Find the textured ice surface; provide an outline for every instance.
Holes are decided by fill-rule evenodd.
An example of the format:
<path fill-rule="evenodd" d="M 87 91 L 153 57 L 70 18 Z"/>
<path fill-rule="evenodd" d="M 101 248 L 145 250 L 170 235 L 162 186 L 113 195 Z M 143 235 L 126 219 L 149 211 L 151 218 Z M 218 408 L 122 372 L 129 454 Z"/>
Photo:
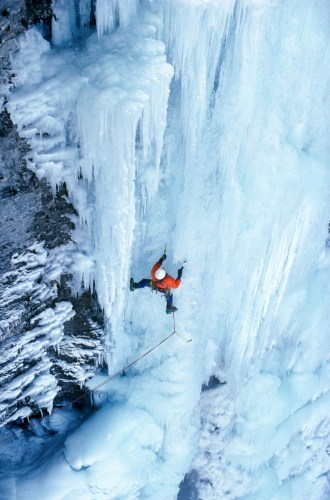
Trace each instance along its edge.
<path fill-rule="evenodd" d="M 21 132 L 34 148 L 30 166 L 40 175 L 46 175 L 54 186 L 64 179 L 82 220 L 81 255 L 74 272 L 82 272 L 87 284 L 95 278 L 97 290 L 108 319 L 109 370 L 117 370 L 153 346 L 173 329 L 171 318 L 165 315 L 163 299 L 147 290 L 128 291 L 129 268 L 136 279 L 149 276 L 150 268 L 168 243 L 167 269 L 172 275 L 186 257 L 182 286 L 175 293 L 177 328 L 194 339 L 187 347 L 172 339 L 99 393 L 99 410 L 65 442 L 66 461 L 57 454 L 48 468 L 41 489 L 31 475 L 18 482 L 18 492 L 26 486 L 46 499 L 49 485 L 58 497 L 69 498 L 106 498 L 144 499 L 175 498 L 180 481 L 191 465 L 196 472 L 200 498 L 207 500 L 222 498 L 286 499 L 326 497 L 326 476 L 330 468 L 326 449 L 329 434 L 328 349 L 329 250 L 326 246 L 329 199 L 329 151 L 326 132 L 329 121 L 329 4 L 324 1 L 225 1 L 97 2 L 97 33 L 70 48 L 68 38 L 59 36 L 56 50 L 50 48 L 35 31 L 28 33 L 14 62 L 18 85 L 8 106 Z M 199 403 L 201 384 L 220 368 L 227 385 L 204 393 Z M 61 473 L 61 485 L 54 480 Z"/>

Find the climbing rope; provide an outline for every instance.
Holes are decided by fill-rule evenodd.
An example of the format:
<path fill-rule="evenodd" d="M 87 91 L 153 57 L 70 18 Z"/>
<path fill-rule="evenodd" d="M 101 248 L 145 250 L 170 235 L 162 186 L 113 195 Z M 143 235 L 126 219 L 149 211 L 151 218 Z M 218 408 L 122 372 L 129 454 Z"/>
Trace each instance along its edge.
<path fill-rule="evenodd" d="M 20 431 L 16 432 L 12 430 L 12 434 L 0 440 L 0 444 L 1 443 L 14 437 L 22 434 L 25 430 L 30 428 L 39 424 L 39 422 L 70 406 L 89 395 L 118 376 L 122 374 L 128 369 L 142 359 L 148 355 L 171 337 L 176 333 L 175 320 L 174 311 L 173 314 L 173 332 L 163 339 L 150 349 L 137 358 L 122 369 L 118 371 L 114 374 L 110 376 L 105 380 L 93 388 L 86 391 L 81 395 L 73 400 L 61 406 L 54 409 L 51 415 L 47 415 L 43 417 L 34 423 L 29 423 L 22 427 Z"/>

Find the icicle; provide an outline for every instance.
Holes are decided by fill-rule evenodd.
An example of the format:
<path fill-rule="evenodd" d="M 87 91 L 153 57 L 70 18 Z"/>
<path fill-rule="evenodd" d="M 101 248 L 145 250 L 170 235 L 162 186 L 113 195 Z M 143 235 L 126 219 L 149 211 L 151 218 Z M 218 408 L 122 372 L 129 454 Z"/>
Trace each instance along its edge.
<path fill-rule="evenodd" d="M 118 26 L 127 27 L 136 14 L 137 10 L 138 0 L 97 0 L 96 7 L 97 30 L 99 38 L 106 33 L 110 33 Z"/>
<path fill-rule="evenodd" d="M 196 154 L 196 147 L 198 135 L 203 129 L 203 125 L 216 78 L 216 71 L 222 47 L 225 42 L 230 19 L 234 13 L 234 9 L 237 4 L 236 0 L 229 0 L 220 3 L 213 0 L 202 0 L 194 2 L 190 5 L 184 0 L 179 0 L 175 2 L 171 0 L 165 0 L 164 17 L 165 26 L 163 36 L 169 51 L 170 59 L 175 68 L 175 77 L 180 80 L 181 90 L 181 128 L 186 141 L 187 164 Z"/>
<path fill-rule="evenodd" d="M 80 28 L 81 32 L 82 32 L 86 31 L 89 27 L 91 18 L 91 10 L 92 6 L 91 4 L 91 0 L 79 0 L 79 20 Z"/>
<path fill-rule="evenodd" d="M 97 28 L 98 36 L 101 37 L 104 33 L 111 32 L 114 28 L 115 24 L 116 12 L 116 4 L 115 0 L 97 0 L 96 5 L 96 12 Z"/>
<path fill-rule="evenodd" d="M 135 179 L 137 170 L 145 187 L 148 196 L 152 197 L 158 186 L 158 170 L 166 121 L 167 101 L 172 73 L 172 69 L 166 62 L 164 51 L 165 47 L 161 42 L 144 37 L 151 31 L 143 31 L 142 37 L 135 25 L 135 36 L 119 35 L 115 38 L 112 53 L 108 56 L 103 56 L 108 70 L 101 78 L 102 87 L 100 91 L 99 73 L 94 71 L 92 66 L 88 68 L 89 84 L 81 94 L 77 104 L 78 121 L 82 140 L 81 144 L 82 156 L 79 167 L 83 175 L 91 184 L 95 201 L 92 212 L 86 214 L 93 239 L 94 255 L 97 264 L 90 274 L 84 276 L 85 283 L 91 285 L 95 279 L 100 302 L 116 331 L 116 321 L 122 314 L 124 295 L 122 288 L 118 284 L 126 281 L 128 261 L 125 256 L 131 249 L 135 216 Z M 142 122 L 143 161 L 136 162 L 136 130 Z M 120 88 L 117 82 L 126 82 Z M 135 81 L 130 83 L 132 73 Z M 112 308 L 116 302 L 115 315 Z M 90 123 L 94 124 L 91 131 Z"/>
<path fill-rule="evenodd" d="M 76 15 L 75 0 L 53 0 L 53 4 L 52 6 L 54 15 L 52 19 L 52 43 L 57 46 L 63 45 L 71 41 L 77 34 Z"/>

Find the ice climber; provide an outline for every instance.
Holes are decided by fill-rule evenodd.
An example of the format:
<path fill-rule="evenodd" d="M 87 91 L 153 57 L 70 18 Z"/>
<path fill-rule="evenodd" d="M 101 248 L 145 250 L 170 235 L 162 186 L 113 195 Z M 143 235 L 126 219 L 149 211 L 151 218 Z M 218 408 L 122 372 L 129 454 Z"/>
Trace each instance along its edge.
<path fill-rule="evenodd" d="M 173 296 L 171 290 L 179 287 L 181 283 L 181 279 L 183 270 L 183 266 L 178 269 L 178 275 L 176 279 L 169 275 L 162 266 L 162 264 L 166 258 L 166 253 L 164 253 L 162 257 L 155 263 L 151 270 L 151 274 L 152 280 L 148 279 L 143 279 L 139 282 L 135 283 L 133 278 L 130 279 L 130 290 L 132 291 L 138 288 L 150 287 L 154 290 L 158 291 L 164 294 L 166 299 L 166 313 L 169 314 L 176 311 L 177 309 L 173 304 Z"/>

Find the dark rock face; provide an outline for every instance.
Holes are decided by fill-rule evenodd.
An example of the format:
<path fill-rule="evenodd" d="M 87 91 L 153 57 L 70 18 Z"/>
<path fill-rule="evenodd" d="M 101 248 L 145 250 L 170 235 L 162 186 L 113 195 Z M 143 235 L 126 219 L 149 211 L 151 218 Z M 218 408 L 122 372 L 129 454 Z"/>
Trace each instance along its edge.
<path fill-rule="evenodd" d="M 14 130 L 13 125 L 7 112 L 3 111 L 0 115 L 0 186 L 1 208 L 0 231 L 0 271 L 7 270 L 10 263 L 11 255 L 21 249 L 25 248 L 32 243 L 33 239 L 31 232 L 31 228 L 36 206 L 41 206 L 41 194 L 36 191 L 33 202 L 31 198 L 31 191 L 33 175 L 26 169 L 25 165 L 24 156 L 28 150 L 26 143 L 20 140 Z"/>
<path fill-rule="evenodd" d="M 24 32 L 26 28 L 27 28 L 33 24 L 43 23 L 45 27 L 50 26 L 50 22 L 52 14 L 51 4 L 51 0 L 0 0 L 0 27 L 2 35 L 0 42 L 2 45 L 10 39 Z"/>
<path fill-rule="evenodd" d="M 69 242 L 74 225 L 70 217 L 76 214 L 68 200 L 65 186 L 61 186 L 54 197 L 45 180 L 39 181 L 33 173 L 26 168 L 24 157 L 28 152 L 28 147 L 24 140 L 19 138 L 7 112 L 3 110 L 1 114 L 0 159 L 0 197 L 1 207 L 0 230 L 0 305 L 2 313 L 0 320 L 0 393 L 0 425 L 18 418 L 35 414 L 44 407 L 51 408 L 51 404 L 65 399 L 73 399 L 82 392 L 84 383 L 103 362 L 102 332 L 102 314 L 98 307 L 97 298 L 86 291 L 78 298 L 72 297 L 70 287 L 70 275 L 63 273 L 59 283 L 53 283 L 48 276 L 49 268 L 59 265 L 51 251 Z"/>
<path fill-rule="evenodd" d="M 52 370 L 60 384 L 61 390 L 55 398 L 55 403 L 60 402 L 64 399 L 71 400 L 75 398 L 80 392 L 77 386 L 82 388 L 85 381 L 92 376 L 96 369 L 104 365 L 104 349 L 101 341 L 103 334 L 103 316 L 98 304 L 96 296 L 88 292 L 84 292 L 78 299 L 70 297 L 75 315 L 68 321 L 64 324 L 64 336 L 59 351 L 52 347 L 52 358 L 54 361 L 54 366 Z M 64 286 L 64 297 L 66 295 Z"/>
<path fill-rule="evenodd" d="M 45 179 L 40 181 L 26 166 L 25 158 L 29 151 L 27 143 L 19 137 L 7 111 L 3 108 L 0 114 L 0 268 L 0 426 L 17 419 L 36 414 L 43 408 L 51 409 L 53 403 L 66 399 L 73 399 L 82 393 L 84 383 L 103 362 L 102 329 L 103 318 L 95 295 L 83 290 L 81 297 L 72 296 L 69 271 L 61 268 L 61 254 L 57 252 L 58 248 L 70 242 L 76 214 L 68 199 L 65 185 L 59 186 L 55 197 Z M 32 24 L 42 24 L 45 38 L 50 37 L 51 0 L 0 0 L 0 25 L 2 35 L 0 41 L 1 87 L 3 96 L 11 85 L 10 52 L 15 50 L 17 36 Z M 55 269 L 62 270 L 56 281 L 50 278 Z"/>
<path fill-rule="evenodd" d="M 198 480 L 198 472 L 194 469 L 187 473 L 184 478 L 180 484 L 179 491 L 177 498 L 177 500 L 199 500 L 198 490 L 197 489 L 196 484 Z"/>
<path fill-rule="evenodd" d="M 17 38 L 28 28 L 34 24 L 36 24 L 42 29 L 44 36 L 47 40 L 51 40 L 51 21 L 52 17 L 51 0 L 0 0 L 0 108 L 4 98 L 4 94 L 8 88 L 12 85 L 12 81 L 13 75 L 11 71 L 10 54 L 17 48 Z"/>
<path fill-rule="evenodd" d="M 51 191 L 45 180 L 39 181 L 33 173 L 26 168 L 24 156 L 28 153 L 29 148 L 25 141 L 19 137 L 6 110 L 0 114 L 0 189 L 1 211 L 2 215 L 0 221 L 0 273 L 9 267 L 11 255 L 25 249 L 36 240 L 45 242 L 45 247 L 49 249 L 67 243 L 70 239 L 70 233 L 74 226 L 69 216 L 75 213 L 74 208 L 64 199 L 67 194 L 65 186 L 61 186 L 58 190 L 56 197 L 52 195 Z"/>

